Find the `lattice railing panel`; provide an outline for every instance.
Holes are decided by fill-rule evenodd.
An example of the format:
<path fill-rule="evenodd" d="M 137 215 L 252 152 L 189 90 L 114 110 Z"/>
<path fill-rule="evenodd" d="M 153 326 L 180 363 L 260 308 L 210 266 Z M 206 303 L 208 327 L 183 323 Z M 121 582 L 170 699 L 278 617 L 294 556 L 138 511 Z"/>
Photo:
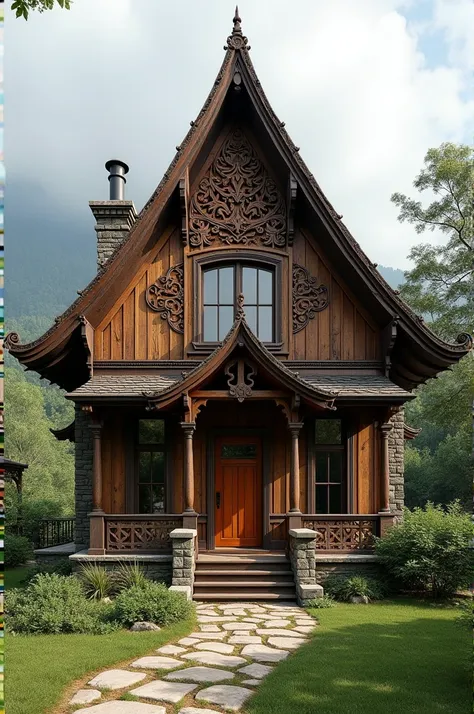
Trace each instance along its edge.
<path fill-rule="evenodd" d="M 303 517 L 303 527 L 312 529 L 317 532 L 316 545 L 316 550 L 335 551 L 373 550 L 374 546 L 374 537 L 377 533 L 377 519 L 367 519 L 327 520 L 311 519 Z"/>
<path fill-rule="evenodd" d="M 116 520 L 107 520 L 106 525 L 106 547 L 108 551 L 132 551 L 137 550 L 160 551 L 171 551 L 171 544 L 170 533 L 176 528 L 182 527 L 182 519 L 176 518 L 177 519 L 124 521 Z"/>

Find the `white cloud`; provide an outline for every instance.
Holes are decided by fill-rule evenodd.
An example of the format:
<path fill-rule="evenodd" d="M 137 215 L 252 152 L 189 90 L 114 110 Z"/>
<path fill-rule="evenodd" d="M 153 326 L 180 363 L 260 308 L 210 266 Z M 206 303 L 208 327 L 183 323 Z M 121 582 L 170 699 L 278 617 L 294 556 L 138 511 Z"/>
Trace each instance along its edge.
<path fill-rule="evenodd" d="M 289 11 L 286 0 L 261 0 L 241 5 L 243 28 L 252 46 L 252 57 L 266 94 L 331 201 L 371 259 L 382 264 L 406 268 L 409 248 L 420 240 L 411 227 L 397 222 L 397 211 L 389 201 L 392 191 L 413 192 L 412 181 L 421 168 L 426 150 L 447 140 L 465 141 L 472 122 L 474 102 L 465 98 L 474 32 L 468 32 L 471 0 L 432 0 L 433 12 L 430 28 L 406 21 L 405 15 L 411 4 L 389 0 L 296 0 Z M 77 0 L 69 12 L 57 10 L 31 17 L 28 23 L 7 17 L 6 46 L 6 175 L 35 179 L 43 185 L 57 209 L 88 215 L 88 199 L 106 197 L 105 160 L 116 155 L 131 165 L 127 193 L 141 207 L 157 185 L 178 144 L 206 97 L 223 57 L 222 46 L 231 27 L 232 6 L 217 0 L 198 3 L 183 0 L 172 5 L 149 0 Z M 448 64 L 429 68 L 420 49 L 420 33 L 440 29 L 449 43 Z"/>

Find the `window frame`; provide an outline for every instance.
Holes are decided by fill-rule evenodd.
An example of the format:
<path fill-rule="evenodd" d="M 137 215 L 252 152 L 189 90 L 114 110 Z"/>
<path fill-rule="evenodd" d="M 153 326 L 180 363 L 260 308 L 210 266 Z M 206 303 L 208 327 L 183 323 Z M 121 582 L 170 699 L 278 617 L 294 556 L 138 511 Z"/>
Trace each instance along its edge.
<path fill-rule="evenodd" d="M 340 484 L 341 488 L 341 508 L 337 514 L 325 512 L 317 515 L 327 515 L 328 519 L 332 515 L 347 514 L 350 500 L 349 487 L 351 476 L 349 465 L 350 438 L 347 420 L 340 416 L 334 417 L 325 417 L 320 418 L 327 420 L 338 420 L 341 424 L 341 444 L 320 444 L 316 442 L 316 426 L 318 419 L 316 418 L 312 420 L 312 428 L 310 441 L 311 457 L 310 459 L 311 467 L 308 471 L 309 503 L 311 513 L 316 514 L 316 486 L 326 486 L 327 497 L 329 502 L 329 491 L 332 485 L 339 485 L 339 482 L 332 482 L 328 481 L 316 482 L 316 462 L 318 453 L 332 453 L 337 452 L 342 453 L 342 471 Z"/>
<path fill-rule="evenodd" d="M 135 421 L 134 439 L 133 446 L 134 452 L 133 456 L 134 460 L 134 477 L 133 486 L 134 512 L 141 515 L 158 515 L 168 513 L 169 483 L 168 474 L 168 444 L 167 435 L 169 426 L 166 419 L 162 417 L 154 417 L 138 416 Z M 139 497 L 140 475 L 140 452 L 163 453 L 164 457 L 164 470 L 163 486 L 164 490 L 163 507 L 163 512 L 157 512 L 143 513 L 140 509 Z M 151 421 L 158 420 L 164 422 L 164 439 L 163 443 L 140 444 L 139 439 L 139 421 Z"/>
<path fill-rule="evenodd" d="M 240 270 L 236 270 L 234 274 L 234 289 L 236 298 L 241 290 L 241 283 L 242 267 L 247 266 L 272 271 L 273 275 L 273 342 L 264 342 L 268 350 L 275 352 L 280 352 L 282 347 L 282 266 L 283 258 L 278 255 L 272 255 L 255 251 L 234 251 L 226 250 L 213 254 L 209 254 L 194 258 L 194 284 L 196 288 L 197 298 L 194 305 L 193 324 L 193 332 L 194 338 L 192 345 L 194 353 L 208 354 L 221 344 L 221 341 L 205 342 L 203 338 L 203 274 L 207 269 L 234 266 L 240 265 Z"/>

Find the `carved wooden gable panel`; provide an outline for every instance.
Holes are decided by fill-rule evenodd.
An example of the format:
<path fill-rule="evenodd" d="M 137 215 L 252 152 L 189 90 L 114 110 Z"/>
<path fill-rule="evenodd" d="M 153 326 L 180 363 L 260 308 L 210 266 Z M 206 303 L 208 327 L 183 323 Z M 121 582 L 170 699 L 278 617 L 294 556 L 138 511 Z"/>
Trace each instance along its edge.
<path fill-rule="evenodd" d="M 224 245 L 245 246 L 250 245 L 274 247 L 284 247 L 287 242 L 287 214 L 285 202 L 275 182 L 270 176 L 242 129 L 234 127 L 227 136 L 219 152 L 191 198 L 189 217 L 189 245 L 192 251 L 211 246 L 220 247 Z"/>

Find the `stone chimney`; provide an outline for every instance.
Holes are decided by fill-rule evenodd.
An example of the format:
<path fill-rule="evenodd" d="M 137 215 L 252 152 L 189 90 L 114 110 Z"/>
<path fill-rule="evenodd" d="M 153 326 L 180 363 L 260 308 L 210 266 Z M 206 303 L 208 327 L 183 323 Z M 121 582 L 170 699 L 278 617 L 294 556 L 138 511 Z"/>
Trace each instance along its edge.
<path fill-rule="evenodd" d="M 89 204 L 96 221 L 95 229 L 97 233 L 97 261 L 99 269 L 103 267 L 117 248 L 126 238 L 137 217 L 136 209 L 132 201 L 124 200 L 124 188 L 126 181 L 125 175 L 130 168 L 123 162 L 118 160 L 109 160 L 104 167 L 109 171 L 110 197 L 108 201 L 90 201 Z"/>

